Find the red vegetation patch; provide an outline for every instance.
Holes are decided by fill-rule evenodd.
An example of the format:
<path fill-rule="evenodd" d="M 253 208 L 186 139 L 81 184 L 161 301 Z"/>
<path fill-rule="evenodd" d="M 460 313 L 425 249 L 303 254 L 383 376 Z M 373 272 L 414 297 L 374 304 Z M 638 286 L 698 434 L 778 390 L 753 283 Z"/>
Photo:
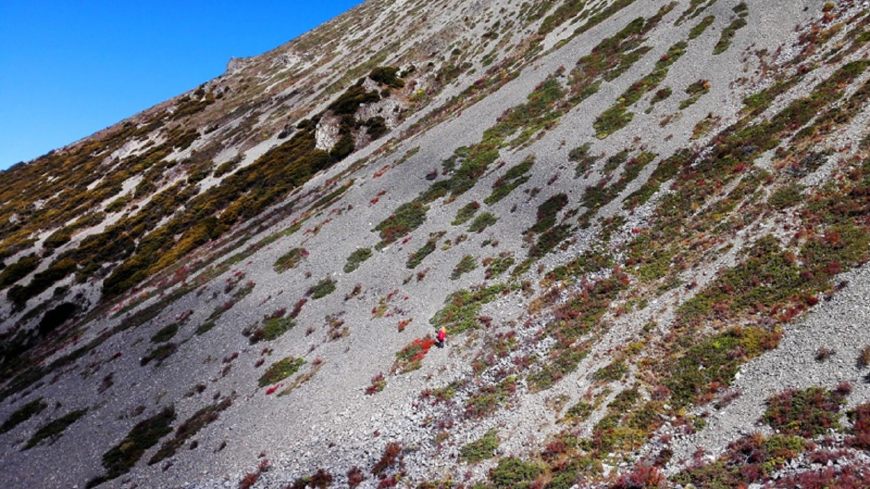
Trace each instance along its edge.
<path fill-rule="evenodd" d="M 393 367 L 393 371 L 399 373 L 406 373 L 420 368 L 423 360 L 431 348 L 435 344 L 435 340 L 430 335 L 425 337 L 415 339 L 396 354 L 396 361 Z"/>

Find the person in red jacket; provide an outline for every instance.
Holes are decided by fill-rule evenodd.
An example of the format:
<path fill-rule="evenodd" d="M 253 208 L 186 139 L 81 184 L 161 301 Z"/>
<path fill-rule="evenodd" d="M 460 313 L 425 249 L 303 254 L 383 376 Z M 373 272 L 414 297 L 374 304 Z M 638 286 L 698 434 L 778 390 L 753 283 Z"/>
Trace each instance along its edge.
<path fill-rule="evenodd" d="M 436 340 L 437 340 L 436 344 L 439 348 L 443 348 L 445 344 L 446 340 L 447 333 L 446 328 L 442 326 L 438 331 L 436 335 Z"/>

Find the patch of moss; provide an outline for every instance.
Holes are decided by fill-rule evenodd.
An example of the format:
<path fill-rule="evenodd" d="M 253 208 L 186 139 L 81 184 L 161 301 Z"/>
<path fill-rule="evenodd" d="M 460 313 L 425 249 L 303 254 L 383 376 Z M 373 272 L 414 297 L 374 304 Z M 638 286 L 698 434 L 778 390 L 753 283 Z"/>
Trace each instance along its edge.
<path fill-rule="evenodd" d="M 443 232 L 431 233 L 428 241 L 420 248 L 410 255 L 406 263 L 406 267 L 410 269 L 416 268 L 426 257 L 436 250 L 438 240 L 443 236 Z"/>
<path fill-rule="evenodd" d="M 351 273 L 357 269 L 361 264 L 372 256 L 372 249 L 365 247 L 367 248 L 359 248 L 353 252 L 349 256 L 346 263 L 344 267 L 344 273 Z"/>
<path fill-rule="evenodd" d="M 695 103 L 705 94 L 709 92 L 710 88 L 710 82 L 707 80 L 698 80 L 690 85 L 685 90 L 685 92 L 688 96 L 688 98 L 682 101 L 678 107 L 682 110 L 687 108 Z"/>
<path fill-rule="evenodd" d="M 28 450 L 40 444 L 45 441 L 50 445 L 60 438 L 65 430 L 71 425 L 77 421 L 87 413 L 88 409 L 84 409 L 73 411 L 65 415 L 53 420 L 39 428 L 25 444 L 23 450 Z"/>
<path fill-rule="evenodd" d="M 723 53 L 728 50 L 737 32 L 748 24 L 746 18 L 748 15 L 748 8 L 745 2 L 742 2 L 733 9 L 737 16 L 728 26 L 724 28 L 718 41 L 713 50 L 713 54 L 716 55 Z"/>
<path fill-rule="evenodd" d="M 278 258 L 275 263 L 273 268 L 278 273 L 282 273 L 288 270 L 295 268 L 302 260 L 308 256 L 308 252 L 303 248 L 293 248 L 285 254 Z"/>
<path fill-rule="evenodd" d="M 172 432 L 171 424 L 175 419 L 176 415 L 174 407 L 166 407 L 156 414 L 136 424 L 121 442 L 103 454 L 102 463 L 105 470 L 105 474 L 88 482 L 86 487 L 91 488 L 124 475 L 132 469 L 147 450 L 158 443 L 162 437 Z"/>
<path fill-rule="evenodd" d="M 293 375 L 305 364 L 305 360 L 301 358 L 297 358 L 290 356 L 273 363 L 263 374 L 258 381 L 258 386 L 263 387 L 277 383 Z"/>
<path fill-rule="evenodd" d="M 488 227 L 494 224 L 498 221 L 498 218 L 490 212 L 485 212 L 478 215 L 471 223 L 468 228 L 468 232 L 481 233 Z"/>
<path fill-rule="evenodd" d="M 501 458 L 496 467 L 490 470 L 489 475 L 489 480 L 496 489 L 528 489 L 532 487 L 535 481 L 544 471 L 543 467 L 539 463 L 525 462 L 518 458 L 514 457 Z"/>
<path fill-rule="evenodd" d="M 460 457 L 464 462 L 474 464 L 487 459 L 494 457 L 500 443 L 497 430 L 491 429 L 480 438 L 463 446 L 460 450 Z"/>
<path fill-rule="evenodd" d="M 306 293 L 306 295 L 312 297 L 312 299 L 319 299 L 325 297 L 335 291 L 336 287 L 336 282 L 329 278 L 325 278 L 310 288 Z"/>
<path fill-rule="evenodd" d="M 20 424 L 39 414 L 49 405 L 40 397 L 25 404 L 11 414 L 9 416 L 0 427 L 0 434 L 8 432 Z"/>
<path fill-rule="evenodd" d="M 452 280 L 456 280 L 460 278 L 463 274 L 468 273 L 476 269 L 478 266 L 476 259 L 470 255 L 465 255 L 457 264 L 454 268 L 452 272 L 450 277 Z"/>
<path fill-rule="evenodd" d="M 840 430 L 839 418 L 840 411 L 845 404 L 845 396 L 837 391 L 832 391 L 819 387 L 811 387 L 803 390 L 786 390 L 768 399 L 763 419 L 778 432 L 790 435 L 797 435 L 807 438 L 825 434 L 830 430 Z"/>
<path fill-rule="evenodd" d="M 175 455 L 176 451 L 180 448 L 191 438 L 208 425 L 217 420 L 221 412 L 232 406 L 233 398 L 229 397 L 215 404 L 207 406 L 199 410 L 181 424 L 176 430 L 173 438 L 163 443 L 159 449 L 151 458 L 148 462 L 148 465 L 153 465 L 167 458 Z"/>
<path fill-rule="evenodd" d="M 249 339 L 250 343 L 254 344 L 260 341 L 272 341 L 278 338 L 294 327 L 296 323 L 292 317 L 283 317 L 280 316 L 267 318 L 263 321 L 262 325 L 250 334 Z"/>
<path fill-rule="evenodd" d="M 152 361 L 156 361 L 156 366 L 160 366 L 163 362 L 177 351 L 177 345 L 173 343 L 167 343 L 156 347 L 140 359 L 140 365 L 144 366 L 148 364 Z"/>
<path fill-rule="evenodd" d="M 575 178 L 578 178 L 588 172 L 600 157 L 600 155 L 590 155 L 591 143 L 584 143 L 583 145 L 573 148 L 568 155 L 569 161 L 576 163 L 575 170 Z"/>
<path fill-rule="evenodd" d="M 498 284 L 493 286 L 460 290 L 451 294 L 446 300 L 443 308 L 430 319 L 430 323 L 437 328 L 446 327 L 449 334 L 458 334 L 469 329 L 475 328 L 480 324 L 478 318 L 482 306 L 492 301 L 507 288 L 503 285 Z"/>
<path fill-rule="evenodd" d="M 476 201 L 472 201 L 464 206 L 458 210 L 454 219 L 451 224 L 455 226 L 461 225 L 463 224 L 473 217 L 480 208 L 480 204 Z"/>
<path fill-rule="evenodd" d="M 494 182 L 492 188 L 492 193 L 483 200 L 487 205 L 491 205 L 501 200 L 507 196 L 515 189 L 529 180 L 530 176 L 528 173 L 532 167 L 535 160 L 534 156 L 529 156 L 520 163 L 508 169 L 506 173 Z"/>
<path fill-rule="evenodd" d="M 151 338 L 151 343 L 164 343 L 172 339 L 177 333 L 179 328 L 179 324 L 175 323 L 166 326 L 157 331 Z"/>

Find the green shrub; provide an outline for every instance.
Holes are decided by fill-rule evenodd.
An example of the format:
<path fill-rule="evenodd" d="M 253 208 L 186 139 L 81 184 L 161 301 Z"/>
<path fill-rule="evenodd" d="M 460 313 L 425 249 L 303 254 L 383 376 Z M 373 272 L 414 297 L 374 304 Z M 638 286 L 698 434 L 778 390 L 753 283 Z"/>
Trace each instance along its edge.
<path fill-rule="evenodd" d="M 272 341 L 278 338 L 295 326 L 295 321 L 290 317 L 271 317 L 264 320 L 261 326 L 251 333 L 249 340 L 252 345 L 260 341 Z"/>
<path fill-rule="evenodd" d="M 439 232 L 430 234 L 430 239 L 419 249 L 410 255 L 406 263 L 406 267 L 410 269 L 414 269 L 430 254 L 436 250 L 437 246 L 437 241 L 445 234 L 442 232 Z"/>
<path fill-rule="evenodd" d="M 473 217 L 480 207 L 480 203 L 473 201 L 464 206 L 458 210 L 454 219 L 451 224 L 455 226 L 463 224 Z"/>
<path fill-rule="evenodd" d="M 774 209 L 781 210 L 794 206 L 801 202 L 803 189 L 802 186 L 796 183 L 792 183 L 776 190 L 769 198 L 768 202 Z"/>
<path fill-rule="evenodd" d="M 335 291 L 336 287 L 336 282 L 329 278 L 325 278 L 310 288 L 306 293 L 306 295 L 311 297 L 316 300 L 324 297 L 330 294 Z"/>
<path fill-rule="evenodd" d="M 568 155 L 569 160 L 576 163 L 575 170 L 575 178 L 578 178 L 590 170 L 597 160 L 600 159 L 600 155 L 591 155 L 589 152 L 591 148 L 591 143 L 585 143 L 571 150 Z"/>
<path fill-rule="evenodd" d="M 159 449 L 148 462 L 148 465 L 156 464 L 164 459 L 175 455 L 176 451 L 183 446 L 186 441 L 195 435 L 206 426 L 217 420 L 221 412 L 225 410 L 232 405 L 233 398 L 229 397 L 216 404 L 207 406 L 199 410 L 186 420 L 176 429 L 175 436 L 170 440 L 163 443 Z"/>
<path fill-rule="evenodd" d="M 430 323 L 437 328 L 445 326 L 450 334 L 458 334 L 468 329 L 475 328 L 480 324 L 478 318 L 482 306 L 492 301 L 507 288 L 499 284 L 484 288 L 463 289 L 453 293 L 446 299 L 444 307 L 430 319 Z"/>
<path fill-rule="evenodd" d="M 531 462 L 525 462 L 515 457 L 501 458 L 496 467 L 490 470 L 489 479 L 494 485 L 496 489 L 526 489 L 531 487 L 537 477 L 543 473 L 543 468 L 539 464 Z"/>
<path fill-rule="evenodd" d="M 296 358 L 289 356 L 274 363 L 263 373 L 258 382 L 259 387 L 263 387 L 277 383 L 293 375 L 305 364 L 305 360 L 301 358 Z"/>
<path fill-rule="evenodd" d="M 157 444 L 162 437 L 172 432 L 171 423 L 175 420 L 176 414 L 173 407 L 167 407 L 155 415 L 136 424 L 119 444 L 104 453 L 102 459 L 102 464 L 107 473 L 88 482 L 86 487 L 91 488 L 125 474 L 130 471 L 149 448 Z"/>
<path fill-rule="evenodd" d="M 837 391 L 829 391 L 820 387 L 812 387 L 801 390 L 787 390 L 774 396 L 767 400 L 767 407 L 763 417 L 764 421 L 777 431 L 785 434 L 802 436 L 807 438 L 825 434 L 830 430 L 840 430 L 839 422 L 840 410 L 845 404 L 845 396 Z"/>
<path fill-rule="evenodd" d="M 465 255 L 455 267 L 452 272 L 450 278 L 453 280 L 459 279 L 463 274 L 470 272 L 476 269 L 478 266 L 476 259 L 470 255 Z"/>
<path fill-rule="evenodd" d="M 282 273 L 297 266 L 302 260 L 308 256 L 308 252 L 303 248 L 294 248 L 277 259 L 273 267 L 276 272 Z"/>
<path fill-rule="evenodd" d="M 0 272 L 0 290 L 9 286 L 17 282 L 25 277 L 35 270 L 39 265 L 40 259 L 36 254 L 31 254 L 23 257 L 8 266 Z"/>
<path fill-rule="evenodd" d="M 398 67 L 382 66 L 373 69 L 368 76 L 369 78 L 378 83 L 389 86 L 393 88 L 400 88 L 404 87 L 404 81 L 398 76 L 399 71 Z"/>
<path fill-rule="evenodd" d="M 151 343 L 162 343 L 166 342 L 170 340 L 177 334 L 179 327 L 178 323 L 173 323 L 157 331 L 151 338 Z"/>
<path fill-rule="evenodd" d="M 714 47 L 713 54 L 716 55 L 720 54 L 728 50 L 737 32 L 748 24 L 745 19 L 748 15 L 748 9 L 746 3 L 741 3 L 733 9 L 739 16 L 734 20 L 728 26 L 723 29 L 718 42 Z"/>
<path fill-rule="evenodd" d="M 467 463 L 476 463 L 494 457 L 500 442 L 497 430 L 491 429 L 484 434 L 481 438 L 473 442 L 468 443 L 460 449 L 460 458 Z"/>
<path fill-rule="evenodd" d="M 529 180 L 530 176 L 527 174 L 533 165 L 535 160 L 534 156 L 529 156 L 520 163 L 510 168 L 504 175 L 500 177 L 493 183 L 492 192 L 484 201 L 487 205 L 491 205 L 501 200 L 507 196 L 515 189 Z"/>
<path fill-rule="evenodd" d="M 88 412 L 88 409 L 82 409 L 71 412 L 44 425 L 36 431 L 24 446 L 23 450 L 28 450 L 45 441 L 50 445 L 60 438 L 65 430 Z"/>
<path fill-rule="evenodd" d="M 39 414 L 49 405 L 40 397 L 25 404 L 11 414 L 0 426 L 0 434 L 8 432 L 20 424 L 26 421 L 32 417 Z"/>
<path fill-rule="evenodd" d="M 429 207 L 418 200 L 404 204 L 397 208 L 392 215 L 376 226 L 373 230 L 379 232 L 383 245 L 389 244 L 403 237 L 424 223 Z"/>
<path fill-rule="evenodd" d="M 372 256 L 372 249 L 365 247 L 367 248 L 359 248 L 353 252 L 349 256 L 346 263 L 344 267 L 344 273 L 350 273 L 356 270 L 361 264 Z"/>
<path fill-rule="evenodd" d="M 156 361 L 156 366 L 161 366 L 164 361 L 177 351 L 177 345 L 173 343 L 166 343 L 155 348 L 142 357 L 139 365 L 144 366 L 148 364 L 152 361 Z"/>
<path fill-rule="evenodd" d="M 468 228 L 469 232 L 480 233 L 484 231 L 488 227 L 496 223 L 499 220 L 496 216 L 489 212 L 485 212 L 478 215 L 471 223 Z"/>

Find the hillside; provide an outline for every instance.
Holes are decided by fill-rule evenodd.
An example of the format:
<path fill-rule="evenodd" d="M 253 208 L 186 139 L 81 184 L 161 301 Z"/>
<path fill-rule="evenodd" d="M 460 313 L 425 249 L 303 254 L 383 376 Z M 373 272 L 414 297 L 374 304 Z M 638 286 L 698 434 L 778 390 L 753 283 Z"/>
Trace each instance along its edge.
<path fill-rule="evenodd" d="M 371 0 L 328 23 L 261 56 L 231 60 L 224 75 L 102 131 L 0 174 L 0 485 L 4 487 L 181 487 L 192 488 L 417 487 L 424 488 L 861 487 L 870 477 L 870 35 L 870 6 L 864 1 L 611 0 Z M 441 326 L 449 333 L 444 349 L 433 344 Z"/>

